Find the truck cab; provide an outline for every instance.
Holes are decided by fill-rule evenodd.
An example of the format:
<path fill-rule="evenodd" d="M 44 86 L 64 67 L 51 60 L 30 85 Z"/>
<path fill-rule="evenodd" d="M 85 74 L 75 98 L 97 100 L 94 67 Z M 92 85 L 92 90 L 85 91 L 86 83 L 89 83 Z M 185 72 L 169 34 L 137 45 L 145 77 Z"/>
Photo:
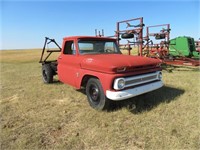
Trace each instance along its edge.
<path fill-rule="evenodd" d="M 111 101 L 118 101 L 126 99 L 152 91 L 163 87 L 161 67 L 161 62 L 156 59 L 138 56 L 124 55 L 121 53 L 119 47 L 116 42 L 116 39 L 104 37 L 82 36 L 74 36 L 72 37 L 67 37 L 63 39 L 62 49 L 60 47 L 60 53 L 58 59 L 54 63 L 50 62 L 46 63 L 42 61 L 42 68 L 43 79 L 45 83 L 51 83 L 53 80 L 53 76 L 57 74 L 60 81 L 64 83 L 72 86 L 78 89 L 84 89 L 86 93 L 90 106 L 98 110 L 109 109 Z"/>

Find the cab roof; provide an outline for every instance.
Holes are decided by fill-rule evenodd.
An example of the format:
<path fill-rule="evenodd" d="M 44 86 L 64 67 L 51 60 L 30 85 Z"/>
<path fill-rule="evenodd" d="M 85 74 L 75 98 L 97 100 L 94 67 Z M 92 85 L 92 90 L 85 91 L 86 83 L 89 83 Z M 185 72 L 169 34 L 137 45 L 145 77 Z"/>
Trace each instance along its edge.
<path fill-rule="evenodd" d="M 81 39 L 92 39 L 105 40 L 111 40 L 116 41 L 116 39 L 107 37 L 91 36 L 70 36 L 68 37 L 64 37 L 63 40 L 68 40 Z"/>

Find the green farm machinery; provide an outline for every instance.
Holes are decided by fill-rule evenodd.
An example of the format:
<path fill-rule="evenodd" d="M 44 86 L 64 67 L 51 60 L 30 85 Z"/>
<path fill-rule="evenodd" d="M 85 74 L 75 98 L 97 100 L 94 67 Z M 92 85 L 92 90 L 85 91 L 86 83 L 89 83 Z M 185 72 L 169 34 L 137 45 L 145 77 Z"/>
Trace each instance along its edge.
<path fill-rule="evenodd" d="M 194 38 L 189 37 L 187 36 L 183 36 L 177 37 L 173 39 L 170 39 L 170 33 L 171 29 L 170 28 L 170 24 L 164 24 L 160 25 L 148 26 L 146 29 L 146 37 L 142 38 L 146 40 L 146 43 L 143 50 L 144 52 L 145 50 L 148 57 L 153 57 L 161 60 L 163 63 L 172 65 L 195 66 L 200 66 L 200 52 L 198 46 L 199 48 L 199 41 L 194 41 Z M 155 31 L 159 29 L 161 29 L 160 31 L 156 32 Z M 155 36 L 155 39 L 150 38 Z"/>
<path fill-rule="evenodd" d="M 185 36 L 181 36 L 170 40 L 169 49 L 169 54 L 174 57 L 183 57 L 192 58 L 196 59 L 194 58 L 199 58 L 200 56 L 200 52 L 198 51 L 196 51 L 195 43 L 194 38 L 189 37 Z"/>

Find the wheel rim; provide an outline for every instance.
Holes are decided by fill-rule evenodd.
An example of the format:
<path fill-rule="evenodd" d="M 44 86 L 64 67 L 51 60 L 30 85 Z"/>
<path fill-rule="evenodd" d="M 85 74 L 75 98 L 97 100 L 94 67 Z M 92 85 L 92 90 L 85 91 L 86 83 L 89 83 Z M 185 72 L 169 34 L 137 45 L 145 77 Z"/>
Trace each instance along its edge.
<path fill-rule="evenodd" d="M 98 87 L 96 85 L 92 84 L 91 86 L 90 84 L 89 93 L 90 99 L 93 103 L 98 104 L 100 102 L 100 98 L 98 97 L 100 97 L 100 93 Z"/>

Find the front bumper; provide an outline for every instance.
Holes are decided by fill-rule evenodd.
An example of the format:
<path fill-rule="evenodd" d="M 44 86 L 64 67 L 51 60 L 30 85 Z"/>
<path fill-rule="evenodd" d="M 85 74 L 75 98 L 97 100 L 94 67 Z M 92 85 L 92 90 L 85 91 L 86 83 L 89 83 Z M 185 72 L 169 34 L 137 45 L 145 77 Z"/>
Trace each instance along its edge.
<path fill-rule="evenodd" d="M 158 82 L 154 82 L 147 84 L 141 86 L 135 87 L 134 88 L 120 91 L 111 91 L 107 90 L 106 93 L 106 97 L 111 100 L 117 101 L 126 99 L 137 96 L 142 94 L 147 93 L 154 90 L 161 88 L 163 86 L 163 82 L 161 81 L 156 81 Z"/>

